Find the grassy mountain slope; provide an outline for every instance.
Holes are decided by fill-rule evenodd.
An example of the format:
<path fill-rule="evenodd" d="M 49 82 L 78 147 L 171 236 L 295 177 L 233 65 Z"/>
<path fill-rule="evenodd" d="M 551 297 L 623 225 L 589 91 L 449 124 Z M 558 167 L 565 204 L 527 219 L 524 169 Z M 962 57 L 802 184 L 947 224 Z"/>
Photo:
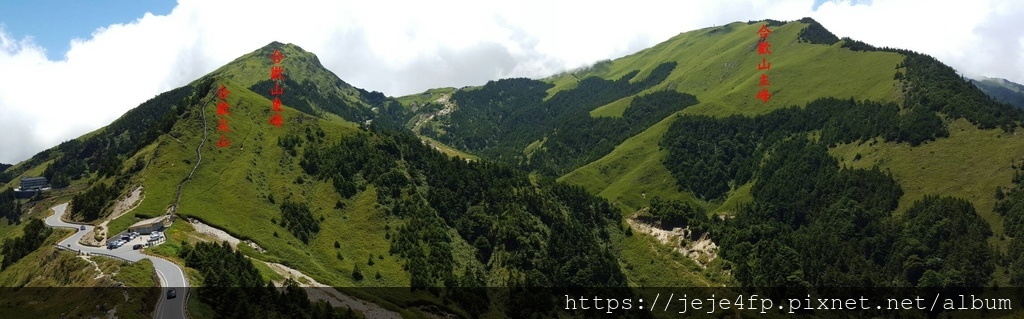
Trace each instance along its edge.
<path fill-rule="evenodd" d="M 796 285 L 847 284 L 853 282 L 932 284 L 939 282 L 982 284 L 1009 282 L 1003 274 L 991 277 L 993 267 L 1006 267 L 1005 261 L 993 262 L 988 251 L 964 265 L 976 265 L 978 277 L 960 276 L 964 269 L 939 269 L 922 280 L 916 266 L 868 256 L 869 261 L 834 259 L 828 267 L 845 267 L 852 262 L 867 262 L 862 269 L 902 268 L 909 273 L 832 274 L 809 263 L 808 256 L 783 257 L 784 262 L 804 261 L 778 273 L 757 265 L 779 261 L 776 254 L 747 260 L 749 243 L 765 251 L 794 246 L 789 239 L 832 231 L 820 214 L 872 205 L 878 223 L 909 230 L 900 236 L 919 236 L 909 220 L 945 218 L 934 211 L 955 208 L 976 231 L 970 236 L 1008 248 L 1002 237 L 1004 213 L 994 213 L 997 186 L 1007 190 L 1014 173 L 1012 165 L 1021 156 L 1011 135 L 1021 123 L 1021 112 L 988 97 L 950 68 L 930 57 L 909 51 L 875 47 L 848 38 L 838 39 L 810 18 L 788 23 L 772 21 L 733 24 L 689 32 L 632 55 L 538 81 L 519 79 L 494 80 L 481 87 L 452 93 L 457 107 L 428 134 L 451 145 L 494 159 L 513 163 L 582 187 L 613 202 L 627 215 L 652 205 L 653 198 L 697 204 L 684 212 L 742 213 L 740 225 L 712 226 L 690 225 L 728 238 L 724 252 L 740 267 L 736 278 L 745 285 L 784 284 L 771 278 L 786 278 Z M 754 98 L 759 78 L 756 31 L 763 22 L 773 26 L 770 79 L 774 96 L 767 106 Z M 658 92 L 692 93 L 697 104 L 661 100 L 654 103 L 680 107 L 652 121 L 632 119 L 629 114 Z M 780 162 L 767 166 L 778 147 L 784 156 L 809 156 L 818 172 Z M 771 223 L 776 213 L 772 207 L 793 207 L 798 212 L 779 226 Z M 852 245 L 889 236 L 872 229 L 856 235 Z M 850 250 L 846 255 L 872 254 L 837 242 L 825 244 L 827 250 Z M 749 234 L 765 230 L 778 231 L 778 241 L 765 241 Z M 818 185 L 836 177 L 835 183 L 851 183 L 846 191 Z M 629 138 L 608 134 L 591 127 L 616 127 Z M 821 149 L 828 149 L 843 161 L 834 165 Z M 821 141 L 824 145 L 797 145 L 800 139 Z M 933 257 L 942 259 L 963 251 L 942 251 Z M 860 196 L 891 196 L 884 203 Z M 760 223 L 767 228 L 744 229 L 745 225 Z M 900 244 L 880 249 L 909 249 Z M 878 158 L 864 161 L 861 152 Z M 559 103 L 569 96 L 573 103 Z M 545 161 L 552 156 L 562 162 Z"/>
<path fill-rule="evenodd" d="M 453 93 L 456 89 L 449 87 L 447 88 L 433 88 L 418 94 L 413 94 L 397 98 L 404 105 L 408 105 L 412 106 L 414 102 L 418 107 L 436 101 L 444 95 Z"/>
<path fill-rule="evenodd" d="M 186 86 L 161 95 L 130 111 L 111 125 L 43 152 L 7 170 L 3 181 L 8 187 L 16 185 L 18 177 L 43 175 L 50 172 L 67 183 L 48 193 L 47 205 L 71 200 L 72 196 L 99 189 L 102 196 L 83 196 L 83 202 L 95 202 L 95 222 L 101 222 L 110 211 L 112 201 L 136 186 L 144 186 L 145 196 L 136 209 L 110 222 L 108 234 L 116 234 L 140 219 L 166 214 L 173 206 L 178 185 L 196 164 L 196 147 L 203 140 L 205 123 L 208 134 L 202 151 L 203 160 L 192 180 L 185 184 L 178 208 L 179 217 L 199 219 L 241 238 L 252 240 L 268 251 L 264 254 L 243 245 L 241 249 L 256 259 L 285 264 L 332 286 L 408 286 L 409 276 L 397 259 L 388 255 L 389 240 L 385 238 L 386 219 L 380 214 L 372 185 L 358 195 L 342 201 L 328 180 L 315 180 L 298 167 L 302 142 L 339 140 L 360 130 L 355 122 L 382 118 L 371 108 L 384 106 L 383 94 L 353 88 L 322 67 L 315 56 L 295 46 L 275 42 L 241 58 Z M 302 244 L 283 224 L 280 205 L 285 200 L 310 204 L 323 230 L 317 241 Z M 286 56 L 282 64 L 285 68 L 284 124 L 279 128 L 269 125 L 271 104 L 267 90 L 259 90 L 260 83 L 270 75 L 269 54 L 279 48 Z M 221 84 L 231 91 L 227 101 L 230 107 L 228 138 L 232 146 L 221 149 L 215 145 L 218 140 L 215 91 Z M 355 265 L 366 262 L 372 257 L 375 265 L 365 270 L 371 279 L 356 283 L 351 274 Z M 159 251 L 174 256 L 183 244 L 173 239 Z M 19 227 L 4 227 L 5 236 L 16 236 Z M 84 206 L 72 204 L 72 214 L 81 214 Z M 15 267 L 0 276 L 14 275 Z M 72 285 L 90 285 L 86 281 Z"/>
<path fill-rule="evenodd" d="M 178 185 L 196 166 L 196 147 L 203 141 L 201 162 L 191 179 L 184 183 L 177 209 L 178 218 L 194 218 L 262 248 L 239 245 L 239 251 L 255 260 L 279 263 L 297 270 L 323 284 L 340 287 L 424 287 L 544 285 L 617 286 L 659 283 L 709 283 L 718 275 L 702 276 L 696 263 L 664 249 L 655 259 L 632 248 L 654 245 L 648 238 L 626 235 L 618 210 L 584 191 L 493 162 L 463 160 L 465 154 L 424 141 L 407 132 L 388 130 L 393 124 L 411 122 L 412 116 L 395 107 L 399 101 L 347 86 L 319 64 L 315 56 L 292 45 L 273 43 L 183 87 L 146 103 L 108 127 L 57 147 L 22 164 L 21 173 L 47 171 L 67 177 L 69 186 L 51 193 L 66 201 L 73 197 L 72 212 L 85 221 L 101 222 L 109 212 L 112 201 L 136 186 L 144 187 L 145 197 L 135 209 L 109 222 L 107 234 L 119 233 L 136 221 L 173 212 Z M 446 312 L 479 314 L 488 312 L 511 313 L 529 310 L 468 295 L 441 295 L 435 290 L 412 289 L 407 295 L 391 290 L 375 296 L 365 290 L 349 291 L 355 296 L 408 308 L 425 302 L 443 305 L 445 299 L 456 299 Z M 196 284 L 220 269 L 203 266 L 187 241 L 204 238 L 181 233 L 195 231 L 178 221 L 171 229 L 168 242 L 151 251 L 193 267 L 186 271 Z M 286 54 L 283 122 L 280 128 L 269 125 L 271 103 L 260 79 L 269 76 L 269 63 L 262 61 L 276 47 Z M 229 92 L 228 147 L 218 147 L 216 92 L 222 84 Z M 197 306 L 200 311 L 223 311 L 223 305 L 202 296 L 209 307 Z M 438 90 L 425 102 L 453 92 Z M 117 152 L 105 152 L 103 146 L 118 145 Z M 155 127 L 143 136 L 135 128 Z M 274 277 L 257 265 L 263 279 Z M 655 270 L 659 278 L 646 277 Z M 146 138 L 125 139 L 138 134 Z M 572 249 L 579 254 L 560 253 Z"/>
<path fill-rule="evenodd" d="M 830 45 L 814 44 L 798 41 L 799 33 L 810 24 L 793 22 L 774 28 L 769 38 L 774 53 L 767 58 L 773 64 L 768 73 L 772 82 L 773 95 L 767 106 L 754 98 L 760 74 L 756 67 L 762 57 L 757 54 L 755 44 L 760 23 L 749 24 L 738 22 L 719 27 L 702 29 L 681 34 L 667 41 L 629 56 L 611 61 L 601 74 L 612 78 L 625 70 L 667 61 L 676 61 L 679 66 L 663 83 L 649 90 L 669 89 L 695 94 L 701 103 L 678 112 L 684 114 L 723 116 L 735 114 L 752 115 L 765 113 L 792 105 L 802 105 L 817 98 L 830 96 L 882 101 L 898 101 L 901 93 L 893 76 L 903 57 L 896 53 L 882 52 L 856 52 L 841 47 L 842 43 Z M 626 211 L 633 211 L 647 205 L 651 196 L 689 200 L 693 196 L 678 191 L 676 183 L 662 163 L 666 153 L 658 149 L 658 143 L 673 120 L 671 116 L 620 144 L 609 154 L 561 177 L 562 181 L 583 186 L 592 192 L 617 203 Z M 593 110 L 592 116 L 619 116 L 627 103 L 620 100 Z M 562 75 L 550 79 L 558 88 L 572 76 Z M 744 196 L 741 190 L 736 196 Z"/>
<path fill-rule="evenodd" d="M 285 57 L 286 63 L 281 64 L 286 75 L 284 80 L 297 84 L 301 87 L 286 89 L 286 93 L 294 93 L 282 96 L 283 100 L 297 97 L 309 101 L 311 107 L 319 113 L 337 108 L 370 108 L 370 103 L 363 97 L 371 93 L 354 87 L 340 79 L 337 75 L 330 72 L 323 72 L 324 68 L 315 55 L 304 50 L 296 45 L 274 42 L 264 47 L 242 56 L 211 73 L 207 76 L 229 81 L 240 87 L 249 88 L 262 82 L 268 82 L 272 65 L 270 56 L 277 48 Z M 330 104 L 319 105 L 313 96 L 339 98 Z M 258 91 L 261 96 L 270 97 L 269 92 Z M 298 109 L 300 105 L 291 105 Z"/>
<path fill-rule="evenodd" d="M 196 159 L 195 148 L 202 139 L 202 112 L 206 112 L 206 123 L 210 134 L 202 149 L 203 159 L 192 180 L 184 185 L 178 212 L 182 217 L 196 218 L 241 238 L 255 241 L 269 252 L 265 255 L 251 251 L 261 259 L 284 264 L 302 271 L 323 282 L 346 287 L 353 284 L 350 276 L 354 263 L 365 262 L 366 256 L 387 254 L 387 242 L 383 237 L 383 223 L 360 221 L 365 218 L 379 220 L 372 203 L 373 193 L 369 192 L 352 199 L 349 211 L 336 209 L 335 205 L 340 199 L 328 182 L 311 180 L 298 165 L 299 158 L 280 145 L 281 140 L 314 138 L 325 140 L 336 140 L 359 131 L 358 126 L 333 115 L 318 118 L 285 105 L 282 115 L 285 121 L 281 128 L 269 125 L 271 102 L 263 94 L 250 91 L 248 87 L 269 75 L 269 54 L 278 46 L 286 56 L 283 64 L 286 76 L 298 81 L 311 80 L 325 95 L 358 97 L 359 92 L 349 86 L 335 86 L 339 80 L 320 66 L 315 56 L 293 45 L 275 43 L 244 56 L 210 74 L 215 86 L 222 84 L 232 92 L 227 100 L 231 107 L 229 138 L 232 146 L 224 148 L 215 145 L 218 139 L 216 109 L 212 90 L 165 136 L 136 155 L 145 158 L 148 165 L 139 175 L 148 195 L 136 210 L 110 223 L 112 232 L 125 228 L 136 220 L 165 213 L 173 203 L 178 182 L 191 171 Z M 281 221 L 279 204 L 285 200 L 308 203 L 317 218 L 323 217 L 324 235 L 307 247 L 274 220 Z M 398 285 L 408 280 L 395 259 L 379 261 L 385 279 L 377 284 Z M 335 258 L 333 242 L 346 237 L 342 251 L 354 258 L 342 261 Z M 352 100 L 362 106 L 369 104 L 361 100 Z M 286 89 L 284 94 L 300 94 Z"/>
<path fill-rule="evenodd" d="M 883 52 L 862 53 L 839 49 L 840 43 L 829 45 L 813 44 L 799 41 L 799 33 L 809 24 L 801 22 L 791 22 L 781 26 L 771 27 L 772 32 L 768 39 L 773 55 L 757 55 L 757 31 L 762 23 L 750 24 L 738 22 L 722 26 L 686 32 L 652 47 L 610 62 L 605 71 L 586 74 L 611 79 L 636 69 L 643 70 L 637 77 L 642 78 L 657 64 L 672 61 L 679 64 L 664 82 L 649 89 L 653 91 L 669 89 L 692 94 L 708 105 L 696 106 L 688 111 L 697 114 L 719 115 L 742 114 L 748 115 L 765 113 L 783 106 L 801 105 L 823 96 L 848 97 L 876 100 L 895 100 L 897 91 L 894 87 L 895 82 L 892 77 L 895 67 L 903 58 L 898 54 Z M 761 73 L 756 67 L 763 56 L 772 65 L 767 73 L 770 77 L 773 96 L 766 106 L 754 98 Z M 574 77 L 570 73 L 547 79 L 556 84 L 550 94 L 573 86 Z M 594 115 L 619 115 L 628 103 L 616 102 L 593 110 Z"/>
<path fill-rule="evenodd" d="M 899 282 L 903 285 L 1005 285 L 1020 281 L 1021 269 L 998 257 L 999 252 L 1019 250 L 1020 242 L 1004 233 L 1004 222 L 1014 224 L 1020 216 L 1008 209 L 1003 190 L 1013 188 L 1019 177 L 1014 165 L 1023 155 L 1015 133 L 1021 123 L 1021 112 L 986 95 L 952 69 L 929 57 L 908 51 L 876 48 L 850 39 L 835 40 L 831 48 L 857 55 L 882 52 L 907 57 L 893 67 L 876 70 L 893 75 L 881 81 L 891 86 L 892 95 L 855 96 L 883 104 L 827 99 L 808 103 L 805 112 L 797 109 L 773 112 L 752 118 L 740 116 L 717 119 L 695 115 L 723 116 L 721 111 L 702 111 L 698 105 L 678 113 L 686 117 L 668 119 L 627 141 L 606 157 L 562 177 L 564 181 L 585 185 L 628 210 L 647 206 L 649 192 L 670 189 L 668 199 L 688 199 L 690 189 L 705 197 L 709 181 L 730 181 L 719 186 L 732 192 L 728 197 L 709 196 L 713 202 L 704 204 L 715 211 L 737 213 L 737 221 L 704 229 L 723 237 L 723 257 L 736 263 L 736 280 L 752 286 L 803 285 L 818 286 L 870 282 L 874 285 Z M 976 248 L 959 251 L 943 249 L 931 257 L 915 256 L 928 261 L 928 266 L 902 262 L 903 254 L 919 254 L 916 240 L 938 242 L 948 233 L 969 233 Z M 873 210 L 878 214 L 868 222 L 886 226 L 870 226 L 857 235 L 842 231 L 842 219 Z M 821 242 L 821 252 L 807 254 L 806 249 L 783 258 L 775 251 L 791 249 L 809 238 Z M 914 226 L 921 222 L 975 228 L 969 231 L 944 228 L 922 232 Z M 906 230 L 892 239 L 879 239 L 891 235 L 870 227 L 889 227 Z M 876 82 L 842 84 L 870 94 Z M 623 105 L 620 101 L 590 114 L 614 115 L 613 108 Z M 738 107 L 727 112 L 749 116 L 757 114 Z M 858 241 L 874 242 L 872 250 L 860 250 Z M 890 262 L 878 257 L 878 250 L 890 251 Z M 896 240 L 895 246 L 877 246 L 878 241 Z M 831 75 L 864 74 L 839 69 Z M 829 183 L 851 183 L 830 191 Z M 823 156 L 825 147 L 841 162 Z M 895 270 L 891 273 L 866 271 L 873 268 Z M 866 272 L 834 272 L 835 267 Z M 840 240 L 827 233 L 836 231 L 844 232 Z M 744 164 L 746 154 L 753 154 L 754 162 Z M 807 146 L 798 146 L 804 138 L 815 142 Z M 823 251 L 844 251 L 831 258 Z M 772 240 L 755 234 L 768 231 Z M 850 221 L 865 228 L 865 220 Z M 995 211 L 999 202 L 1005 209 Z M 946 260 L 942 266 L 933 262 Z"/>
<path fill-rule="evenodd" d="M 923 199 L 927 195 L 940 194 L 968 199 L 974 206 L 979 216 L 985 220 L 996 235 L 988 238 L 988 242 L 994 245 L 1001 253 L 1006 253 L 1013 239 L 1004 235 L 1006 218 L 994 210 L 997 201 L 996 188 L 1011 189 L 1015 171 L 1011 166 L 1024 159 L 1024 140 L 1019 133 L 1006 133 L 1000 129 L 982 130 L 962 119 L 950 123 L 950 137 L 916 147 L 878 140 L 841 144 L 830 150 L 831 154 L 840 160 L 842 165 L 853 168 L 863 168 L 880 167 L 891 172 L 904 189 L 905 194 L 900 198 L 898 212 L 904 212 L 915 202 Z M 1009 273 L 999 269 L 994 272 L 995 280 L 1000 285 L 1010 284 Z"/>

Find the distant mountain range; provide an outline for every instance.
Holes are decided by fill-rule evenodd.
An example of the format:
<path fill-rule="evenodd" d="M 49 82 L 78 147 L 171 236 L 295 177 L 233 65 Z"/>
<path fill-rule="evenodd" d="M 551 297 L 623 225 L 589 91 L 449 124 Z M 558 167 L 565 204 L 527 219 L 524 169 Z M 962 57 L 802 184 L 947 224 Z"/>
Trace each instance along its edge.
<path fill-rule="evenodd" d="M 970 80 L 983 91 L 990 96 L 999 101 L 1013 105 L 1019 108 L 1024 108 L 1024 85 L 1009 81 L 1009 80 L 998 78 L 990 78 L 984 77 L 978 80 L 974 79 Z"/>

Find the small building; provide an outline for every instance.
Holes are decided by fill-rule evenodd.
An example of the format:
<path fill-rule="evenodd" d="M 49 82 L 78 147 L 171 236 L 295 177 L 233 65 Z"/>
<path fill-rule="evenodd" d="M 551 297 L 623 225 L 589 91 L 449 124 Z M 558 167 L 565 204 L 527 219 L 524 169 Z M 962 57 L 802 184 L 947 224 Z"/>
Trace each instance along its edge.
<path fill-rule="evenodd" d="M 48 190 L 49 188 L 47 179 L 44 177 L 29 177 L 21 179 L 19 188 L 15 189 L 16 197 L 21 198 L 30 198 L 40 192 L 44 190 Z"/>
<path fill-rule="evenodd" d="M 155 231 L 161 231 L 168 226 L 168 219 L 166 214 L 161 216 L 144 220 L 138 222 L 129 227 L 129 232 L 136 232 L 140 234 L 147 234 L 151 233 Z"/>
<path fill-rule="evenodd" d="M 20 188 L 23 190 L 39 190 L 43 189 L 47 187 L 48 183 L 47 179 L 44 177 L 29 177 L 21 179 Z"/>

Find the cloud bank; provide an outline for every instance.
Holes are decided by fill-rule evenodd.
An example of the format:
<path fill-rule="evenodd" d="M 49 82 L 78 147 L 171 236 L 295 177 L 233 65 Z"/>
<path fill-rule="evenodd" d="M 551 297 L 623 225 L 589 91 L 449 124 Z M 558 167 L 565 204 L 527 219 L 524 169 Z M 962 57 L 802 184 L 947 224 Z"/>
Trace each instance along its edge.
<path fill-rule="evenodd" d="M 810 15 L 839 37 L 847 36 L 876 45 L 906 48 L 930 54 L 970 76 L 1001 77 L 1024 83 L 1024 33 L 1015 22 L 1024 20 L 1024 2 L 1008 0 L 946 1 L 905 0 L 831 1 L 815 6 L 813 0 L 738 0 L 662 1 L 636 0 L 614 5 L 575 1 L 527 0 L 505 5 L 482 1 L 389 2 L 385 1 L 313 1 L 217 1 L 181 0 L 168 16 L 147 14 L 135 21 L 98 28 L 89 39 L 72 39 L 68 53 L 58 61 L 47 60 L 43 50 L 28 38 L 14 39 L 0 28 L 0 108 L 0 162 L 16 163 L 59 143 L 104 126 L 138 104 L 158 94 L 187 83 L 240 56 L 273 41 L 290 42 L 318 55 L 324 65 L 350 84 L 394 96 L 420 92 L 432 87 L 477 85 L 502 77 L 542 77 L 605 59 L 616 58 L 653 45 L 679 33 L 703 27 L 764 18 L 793 20 Z"/>

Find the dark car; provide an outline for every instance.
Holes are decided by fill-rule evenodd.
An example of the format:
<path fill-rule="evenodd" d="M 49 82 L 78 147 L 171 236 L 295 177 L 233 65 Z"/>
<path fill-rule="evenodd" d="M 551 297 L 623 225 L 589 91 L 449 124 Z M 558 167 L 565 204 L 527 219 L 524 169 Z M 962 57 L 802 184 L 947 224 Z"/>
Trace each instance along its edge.
<path fill-rule="evenodd" d="M 133 250 L 138 250 L 144 247 L 143 246 L 142 244 L 141 244 L 137 244 L 133 245 Z"/>
<path fill-rule="evenodd" d="M 167 299 L 171 299 L 176 298 L 176 290 L 173 288 L 167 290 Z"/>
<path fill-rule="evenodd" d="M 83 226 L 80 226 L 80 230 L 86 230 L 86 229 L 85 225 L 81 225 Z"/>

